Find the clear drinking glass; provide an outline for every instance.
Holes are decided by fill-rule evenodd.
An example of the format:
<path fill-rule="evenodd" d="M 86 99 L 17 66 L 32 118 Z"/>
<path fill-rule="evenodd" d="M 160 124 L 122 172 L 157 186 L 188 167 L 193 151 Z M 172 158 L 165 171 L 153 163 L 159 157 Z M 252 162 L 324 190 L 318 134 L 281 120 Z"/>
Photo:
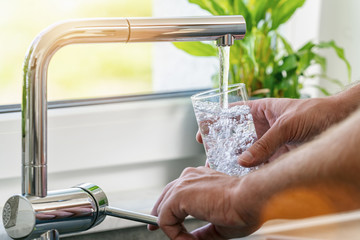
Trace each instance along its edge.
<path fill-rule="evenodd" d="M 214 89 L 196 94 L 191 97 L 195 114 L 202 138 L 210 168 L 214 169 L 232 176 L 241 176 L 247 174 L 256 168 L 246 168 L 239 165 L 237 161 L 239 155 L 251 146 L 257 139 L 257 137 L 252 116 L 250 112 L 250 108 L 247 104 L 248 99 L 245 84 L 240 83 L 229 86 L 227 91 L 220 91 L 220 89 Z"/>

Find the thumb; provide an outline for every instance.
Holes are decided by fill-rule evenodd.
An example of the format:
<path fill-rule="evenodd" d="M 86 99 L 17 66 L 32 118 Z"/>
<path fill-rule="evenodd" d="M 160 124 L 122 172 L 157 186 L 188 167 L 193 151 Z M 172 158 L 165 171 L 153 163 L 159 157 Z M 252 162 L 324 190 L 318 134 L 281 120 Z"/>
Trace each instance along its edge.
<path fill-rule="evenodd" d="M 221 237 L 216 230 L 214 225 L 210 223 L 206 225 L 193 231 L 192 234 L 199 240 L 215 240 L 226 239 L 222 237 Z"/>
<path fill-rule="evenodd" d="M 196 138 L 197 142 L 201 143 L 202 145 L 203 142 L 202 137 L 200 131 L 199 129 L 196 135 Z"/>
<path fill-rule="evenodd" d="M 251 167 L 259 165 L 267 161 L 276 151 L 280 147 L 286 142 L 286 136 L 283 134 L 281 134 L 281 130 L 275 124 L 259 139 L 250 147 L 244 152 L 239 156 L 238 161 L 239 164 L 245 167 Z"/>

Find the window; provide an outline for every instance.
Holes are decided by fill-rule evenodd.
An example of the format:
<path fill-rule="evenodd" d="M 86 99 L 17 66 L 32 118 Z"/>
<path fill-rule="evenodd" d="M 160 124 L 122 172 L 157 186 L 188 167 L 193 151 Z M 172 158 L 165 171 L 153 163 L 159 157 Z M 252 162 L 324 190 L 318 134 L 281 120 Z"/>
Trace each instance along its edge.
<path fill-rule="evenodd" d="M 128 44 L 92 44 L 88 45 L 73 45 L 65 47 L 56 53 L 50 63 L 48 77 L 48 100 L 73 99 L 108 96 L 151 91 L 151 66 L 152 50 L 150 44 L 138 44 L 134 45 Z M 80 18 L 105 17 L 152 16 L 152 1 L 144 0 L 133 1 L 129 0 L 118 1 L 114 0 L 97 1 L 85 0 L 73 1 L 69 0 L 61 1 L 50 1 L 46 0 L 32 1 L 16 1 L 1 1 L 0 6 L 0 26 L 2 33 L 2 43 L 0 47 L 0 105 L 20 103 L 22 79 L 22 65 L 27 49 L 32 41 L 40 31 L 52 24 L 61 20 Z"/>
<path fill-rule="evenodd" d="M 48 72 L 48 101 L 105 97 L 158 92 L 183 90 L 208 87 L 211 85 L 210 78 L 214 71 L 205 70 L 205 74 L 190 75 L 188 68 L 199 68 L 199 64 L 207 69 L 217 67 L 213 60 L 203 59 L 196 59 L 178 50 L 169 43 L 132 43 L 128 44 L 122 43 L 113 43 L 109 44 L 91 44 L 69 45 L 59 50 L 50 61 Z M 88 0 L 70 1 L 72 0 L 56 1 L 41 0 L 35 1 L 25 1 L 16 0 L 0 2 L 0 27 L 2 31 L 2 43 L 0 47 L 0 105 L 15 104 L 21 103 L 22 66 L 27 50 L 33 40 L 43 29 L 56 22 L 63 20 L 78 18 L 109 17 L 145 17 L 152 16 L 152 12 L 166 12 L 164 8 L 153 7 L 153 2 L 148 0 L 124 0 L 120 1 L 114 0 L 106 0 L 102 1 Z M 189 5 L 188 1 L 183 1 L 181 5 Z M 173 54 L 181 56 L 175 59 Z M 195 65 L 187 62 L 196 61 Z M 158 13 L 154 16 L 165 16 Z M 174 16 L 172 13 L 167 16 Z"/>

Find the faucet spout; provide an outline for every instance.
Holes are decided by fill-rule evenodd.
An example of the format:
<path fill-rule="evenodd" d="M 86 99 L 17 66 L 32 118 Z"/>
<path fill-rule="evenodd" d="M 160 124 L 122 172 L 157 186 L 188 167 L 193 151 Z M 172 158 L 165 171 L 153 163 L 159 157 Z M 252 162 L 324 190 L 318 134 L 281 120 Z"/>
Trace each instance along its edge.
<path fill-rule="evenodd" d="M 233 41 L 244 37 L 246 30 L 245 19 L 241 16 L 207 16 L 209 17 L 157 18 L 137 18 L 89 19 L 66 21 L 51 26 L 39 34 L 32 43 L 25 59 L 24 68 L 22 112 L 22 195 L 29 196 L 45 197 L 47 193 L 47 69 L 52 56 L 62 47 L 70 44 L 87 43 L 124 42 L 201 41 L 217 41 L 221 45 L 231 45 Z"/>

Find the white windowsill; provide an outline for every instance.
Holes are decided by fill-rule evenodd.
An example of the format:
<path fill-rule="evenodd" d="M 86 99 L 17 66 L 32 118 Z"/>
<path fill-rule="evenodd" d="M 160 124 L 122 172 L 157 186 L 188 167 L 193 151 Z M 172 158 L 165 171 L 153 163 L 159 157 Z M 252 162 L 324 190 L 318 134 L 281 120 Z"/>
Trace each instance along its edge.
<path fill-rule="evenodd" d="M 197 127 L 189 98 L 177 98 L 138 102 L 134 102 L 52 110 L 49 111 L 49 190 L 68 188 L 83 182 L 91 182 L 99 185 L 108 196 L 110 205 L 125 209 L 149 213 L 154 203 L 165 185 L 180 174 L 184 167 L 202 165 L 205 158 L 202 146 L 196 142 L 194 137 Z M 276 236 L 271 239 L 325 239 L 340 239 L 359 239 L 358 227 L 360 223 L 360 211 L 293 221 L 273 221 L 266 224 L 258 231 L 245 239 L 253 240 L 266 239 L 270 236 Z M 0 114 L 0 159 L 5 159 L 5 167 L 0 169 L 0 182 L 2 189 L 0 208 L 11 195 L 20 193 L 20 166 L 21 160 L 20 113 Z M 142 225 L 135 222 L 111 217 L 107 217 L 102 224 L 84 233 L 107 231 Z M 9 239 L 1 223 L 0 224 L 0 239 Z"/>
<path fill-rule="evenodd" d="M 195 141 L 197 126 L 189 97 L 161 99 L 58 109 L 48 110 L 48 191 L 69 188 L 80 183 L 89 182 L 99 185 L 104 191 L 108 197 L 111 205 L 125 209 L 145 212 L 149 211 L 159 191 L 169 182 L 178 177 L 184 167 L 203 165 L 205 160 L 203 147 Z M 0 183 L 1 187 L 0 204 L 0 209 L 7 199 L 13 195 L 21 193 L 20 175 L 21 171 L 21 113 L 0 114 L 0 158 L 6 167 L 0 168 Z M 111 223 L 106 223 L 97 227 L 107 229 L 127 227 L 138 223 L 125 220 L 118 220 Z M 1 223 L 0 239 L 7 239 Z M 112 222 L 112 216 L 105 220 Z"/>

